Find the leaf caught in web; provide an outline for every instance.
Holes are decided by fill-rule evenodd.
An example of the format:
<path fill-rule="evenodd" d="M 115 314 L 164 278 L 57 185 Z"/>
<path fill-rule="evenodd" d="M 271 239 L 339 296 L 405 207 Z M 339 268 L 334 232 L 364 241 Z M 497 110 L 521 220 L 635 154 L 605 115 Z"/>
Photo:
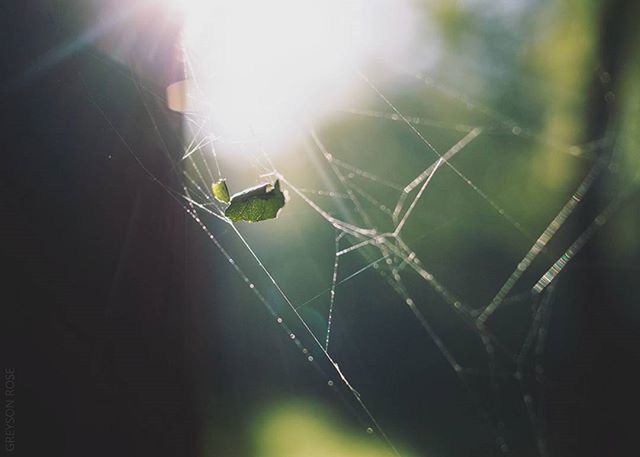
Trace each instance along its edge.
<path fill-rule="evenodd" d="M 230 196 L 228 188 L 226 184 L 226 179 L 222 179 L 212 184 L 212 192 L 214 197 L 219 201 L 223 203 L 230 203 Z"/>
<path fill-rule="evenodd" d="M 232 196 L 229 205 L 225 211 L 225 216 L 234 222 L 241 221 L 256 222 L 275 218 L 280 210 L 285 204 L 285 196 L 280 187 L 279 180 L 276 180 L 274 184 L 264 184 L 245 190 Z"/>

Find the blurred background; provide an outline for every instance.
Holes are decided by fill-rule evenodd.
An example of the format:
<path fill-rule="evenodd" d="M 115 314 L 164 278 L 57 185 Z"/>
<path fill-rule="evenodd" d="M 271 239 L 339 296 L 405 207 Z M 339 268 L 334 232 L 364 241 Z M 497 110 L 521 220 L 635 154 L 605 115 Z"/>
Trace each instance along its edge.
<path fill-rule="evenodd" d="M 451 0 L 346 2 L 216 2 L 207 10 L 201 1 L 43 1 L 3 5 L 6 68 L 1 89 L 5 159 L 2 171 L 3 263 L 8 266 L 3 308 L 5 367 L 16 367 L 16 455 L 171 455 L 280 457 L 297 456 L 539 456 L 634 455 L 640 354 L 638 269 L 640 202 L 637 196 L 640 136 L 640 4 L 632 0 Z M 392 213 L 404 187 L 454 145 L 471 135 L 469 142 L 435 174 L 403 228 L 402 239 L 429 272 L 465 307 L 465 315 L 399 258 L 371 245 L 340 257 L 337 279 L 333 280 L 335 253 L 358 242 L 328 223 L 327 215 L 383 233 L 394 229 Z M 193 195 L 212 184 L 205 171 L 226 179 L 233 193 L 281 175 L 290 198 L 277 220 L 232 226 L 199 208 L 200 221 L 225 251 L 224 255 L 185 209 L 184 184 Z M 473 325 L 545 230 L 558 229 L 480 331 Z M 182 79 L 199 83 L 182 114 L 167 108 L 166 87 Z M 530 291 L 559 258 L 561 271 L 541 294 Z M 335 289 L 328 354 L 313 342 L 326 339 L 332 284 Z M 551 223 L 571 200 L 576 205 L 557 226 Z M 402 292 L 387 279 L 395 270 L 402 274 Z M 407 295 L 428 323 L 425 327 L 406 303 Z M 327 354 L 358 393 L 341 381 Z M 195 200 L 207 209 L 210 197 L 202 192 Z"/>

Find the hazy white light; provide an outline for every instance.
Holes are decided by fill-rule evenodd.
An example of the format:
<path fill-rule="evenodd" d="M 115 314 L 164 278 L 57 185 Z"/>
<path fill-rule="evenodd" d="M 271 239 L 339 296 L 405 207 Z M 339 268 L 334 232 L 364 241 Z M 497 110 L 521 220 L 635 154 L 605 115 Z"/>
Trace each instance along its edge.
<path fill-rule="evenodd" d="M 394 7 L 387 0 L 171 0 L 179 5 L 185 16 L 183 43 L 188 60 L 190 77 L 198 84 L 188 101 L 192 110 L 203 111 L 210 116 L 215 135 L 234 140 L 254 138 L 271 141 L 282 141 L 295 129 L 299 129 L 307 116 L 313 118 L 335 107 L 348 96 L 355 83 L 360 83 L 355 71 L 379 50 L 388 52 L 389 48 L 401 47 L 404 35 L 410 28 L 407 18 L 396 13 L 407 11 L 406 2 L 397 0 Z M 396 35 L 391 38 L 380 39 L 381 34 Z M 399 20 L 394 23 L 390 18 L 394 16 Z M 381 20 L 384 27 L 378 30 Z"/>

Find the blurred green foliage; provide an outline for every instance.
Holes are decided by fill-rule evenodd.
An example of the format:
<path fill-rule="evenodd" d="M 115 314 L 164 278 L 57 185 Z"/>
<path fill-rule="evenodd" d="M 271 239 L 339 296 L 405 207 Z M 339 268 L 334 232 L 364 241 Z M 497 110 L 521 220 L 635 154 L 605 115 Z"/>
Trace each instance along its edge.
<path fill-rule="evenodd" d="M 307 402 L 295 401 L 286 401 L 277 403 L 260 417 L 256 422 L 254 435 L 255 457 L 328 457 L 383 457 L 389 455 L 389 450 L 381 443 L 358 430 L 352 430 L 329 412 L 318 406 Z M 410 454 L 402 453 L 406 456 L 410 457 Z"/>

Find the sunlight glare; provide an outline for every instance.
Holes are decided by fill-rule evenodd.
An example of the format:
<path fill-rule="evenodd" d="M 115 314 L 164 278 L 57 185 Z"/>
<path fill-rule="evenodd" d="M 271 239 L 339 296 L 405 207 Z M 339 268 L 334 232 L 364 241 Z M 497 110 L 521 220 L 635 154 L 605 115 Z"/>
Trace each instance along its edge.
<path fill-rule="evenodd" d="M 317 119 L 349 97 L 358 78 L 355 70 L 370 58 L 377 43 L 369 38 L 375 35 L 371 22 L 371 5 L 389 3 L 379 0 L 366 4 L 364 0 L 171 0 L 178 3 L 184 17 L 183 44 L 188 76 L 192 81 L 186 110 L 206 113 L 217 136 L 231 140 L 247 140 L 253 137 L 272 142 L 286 141 L 293 131 L 304 126 L 305 118 Z M 393 9 L 387 6 L 386 17 Z M 400 30 L 395 26 L 387 30 Z"/>

